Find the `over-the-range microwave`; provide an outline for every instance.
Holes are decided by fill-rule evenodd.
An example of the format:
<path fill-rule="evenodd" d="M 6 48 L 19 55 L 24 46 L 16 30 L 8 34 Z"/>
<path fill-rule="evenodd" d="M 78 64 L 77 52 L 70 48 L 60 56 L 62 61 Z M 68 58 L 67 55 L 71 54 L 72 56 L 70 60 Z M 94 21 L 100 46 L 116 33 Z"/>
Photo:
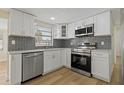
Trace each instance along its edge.
<path fill-rule="evenodd" d="M 88 25 L 82 28 L 78 29 L 75 30 L 75 35 L 76 37 L 88 35 L 93 35 L 94 33 L 94 24 L 90 24 L 92 25 Z"/>

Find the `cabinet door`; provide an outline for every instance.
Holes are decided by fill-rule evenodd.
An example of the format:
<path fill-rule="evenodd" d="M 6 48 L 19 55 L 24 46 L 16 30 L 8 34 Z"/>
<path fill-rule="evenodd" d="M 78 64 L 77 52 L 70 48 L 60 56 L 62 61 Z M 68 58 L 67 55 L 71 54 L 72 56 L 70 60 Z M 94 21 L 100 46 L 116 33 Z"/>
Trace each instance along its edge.
<path fill-rule="evenodd" d="M 62 49 L 64 50 L 61 50 L 61 62 L 63 66 L 66 66 L 67 59 L 66 61 L 67 57 L 66 59 L 67 55 L 66 54 L 66 49 Z"/>
<path fill-rule="evenodd" d="M 23 33 L 21 34 L 28 36 L 34 36 L 33 27 L 33 16 L 23 13 L 23 21 L 24 19 L 23 24 Z"/>
<path fill-rule="evenodd" d="M 54 25 L 53 30 L 54 28 L 53 34 L 54 32 L 54 39 L 59 39 L 61 36 L 61 29 L 59 25 Z"/>
<path fill-rule="evenodd" d="M 60 57 L 61 57 L 60 50 L 56 50 L 58 51 L 45 51 L 44 54 L 44 74 L 45 74 L 54 70 L 60 67 L 62 67 L 62 64 L 60 60 L 61 60 Z"/>
<path fill-rule="evenodd" d="M 69 24 L 68 25 L 68 32 L 67 30 L 68 34 L 68 38 L 75 38 L 75 24 L 73 23 Z"/>
<path fill-rule="evenodd" d="M 60 50 L 56 50 L 58 51 L 54 51 L 53 54 L 53 58 L 54 62 L 53 60 L 54 64 L 54 69 L 56 69 L 60 67 L 62 67 L 61 58 Z"/>
<path fill-rule="evenodd" d="M 53 57 L 54 59 L 53 52 L 52 51 L 48 52 L 50 51 L 45 51 L 44 54 L 44 72 L 43 70 L 44 74 L 45 74 L 53 70 L 54 70 L 54 62 Z"/>
<path fill-rule="evenodd" d="M 95 16 L 94 19 L 94 35 L 97 36 L 106 35 L 110 35 L 111 34 L 110 31 L 110 12 L 106 12 Z"/>
<path fill-rule="evenodd" d="M 20 12 L 15 10 L 11 10 L 10 12 L 9 21 L 10 19 L 9 24 L 10 26 L 9 27 L 10 31 L 9 32 L 10 35 L 22 35 L 23 27 L 23 13 Z"/>
<path fill-rule="evenodd" d="M 71 49 L 66 49 L 66 66 L 69 68 L 71 68 Z"/>
<path fill-rule="evenodd" d="M 109 75 L 109 63 L 107 58 L 97 58 L 99 57 L 95 58 L 97 57 L 93 58 L 92 67 L 92 74 L 95 75 L 99 76 L 105 79 L 108 79 Z"/>
<path fill-rule="evenodd" d="M 9 55 L 9 80 L 10 84 L 20 84 L 21 83 L 21 79 L 22 69 L 21 70 L 22 65 L 21 67 L 22 63 L 20 62 L 22 62 L 22 58 L 21 54 L 11 54 L 13 55 Z"/>

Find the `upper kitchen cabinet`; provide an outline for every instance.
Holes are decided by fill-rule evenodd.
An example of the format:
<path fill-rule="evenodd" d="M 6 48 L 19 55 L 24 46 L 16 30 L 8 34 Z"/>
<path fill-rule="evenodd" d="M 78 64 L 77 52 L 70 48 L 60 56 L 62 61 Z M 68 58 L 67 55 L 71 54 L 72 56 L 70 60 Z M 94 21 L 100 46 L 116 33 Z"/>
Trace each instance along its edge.
<path fill-rule="evenodd" d="M 10 12 L 9 21 L 10 19 L 9 24 L 9 35 L 24 36 L 29 36 L 33 37 L 34 36 L 33 27 L 33 16 L 25 13 L 23 13 L 19 11 L 11 9 Z"/>
<path fill-rule="evenodd" d="M 68 24 L 68 38 L 75 38 L 75 30 L 76 26 L 75 28 L 75 23 L 72 23 Z"/>
<path fill-rule="evenodd" d="M 94 17 L 94 36 L 98 36 L 111 35 L 110 24 L 110 12 L 108 12 L 110 11 L 99 14 Z"/>
<path fill-rule="evenodd" d="M 94 23 L 94 18 L 92 17 L 90 17 L 79 21 L 75 23 L 75 28 L 78 29 L 82 28 L 86 26 Z"/>
<path fill-rule="evenodd" d="M 54 26 L 54 39 L 67 39 L 68 38 L 67 33 L 67 24 L 58 24 Z"/>
<path fill-rule="evenodd" d="M 32 15 L 26 14 L 25 13 L 23 14 L 24 16 L 23 15 L 24 19 L 22 20 L 24 20 L 23 25 L 23 33 L 25 33 L 21 35 L 23 35 L 26 34 L 24 35 L 34 37 L 35 32 L 34 31 L 34 27 L 33 23 L 34 25 L 34 20 Z"/>
<path fill-rule="evenodd" d="M 19 12 L 20 11 L 10 10 L 9 21 L 10 19 L 9 24 L 10 28 L 9 31 L 9 35 L 21 35 L 22 33 L 23 28 L 22 30 L 23 24 L 23 13 Z"/>

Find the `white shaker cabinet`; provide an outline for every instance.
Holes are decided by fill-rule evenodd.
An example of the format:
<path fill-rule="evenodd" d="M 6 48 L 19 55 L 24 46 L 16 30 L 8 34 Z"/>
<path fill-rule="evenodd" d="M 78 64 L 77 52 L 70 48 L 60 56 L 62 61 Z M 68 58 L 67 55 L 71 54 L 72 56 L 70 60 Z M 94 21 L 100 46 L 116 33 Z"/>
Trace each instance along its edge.
<path fill-rule="evenodd" d="M 61 51 L 61 61 L 62 65 L 68 68 L 71 68 L 71 49 L 64 49 L 62 50 Z"/>
<path fill-rule="evenodd" d="M 66 49 L 62 49 L 61 52 L 61 62 L 63 66 L 66 66 L 67 60 Z"/>
<path fill-rule="evenodd" d="M 111 35 L 110 24 L 110 12 L 108 12 L 110 11 L 99 14 L 95 16 L 94 17 L 94 36 L 98 36 Z"/>
<path fill-rule="evenodd" d="M 22 66 L 21 67 L 22 63 L 22 55 L 20 54 L 12 54 L 10 55 L 9 56 L 9 83 L 12 84 L 21 84 L 21 80 L 22 68 L 21 70 Z"/>
<path fill-rule="evenodd" d="M 67 68 L 71 68 L 71 49 L 66 49 L 66 66 Z"/>
<path fill-rule="evenodd" d="M 75 28 L 75 23 L 72 23 L 68 24 L 68 38 L 75 38 L 75 32 L 76 26 Z"/>
<path fill-rule="evenodd" d="M 55 50 L 51 51 L 44 51 L 44 69 L 43 74 L 49 73 L 50 72 L 56 69 L 61 67 L 62 65 L 61 61 L 59 60 L 61 60 L 60 57 L 61 53 L 60 55 L 60 50 Z"/>
<path fill-rule="evenodd" d="M 110 82 L 112 73 L 113 69 L 112 71 L 113 67 L 111 63 L 111 55 L 110 51 L 104 50 L 93 50 L 92 53 L 92 63 L 91 61 L 92 67 L 92 72 L 93 76 L 97 78 L 105 81 Z"/>
<path fill-rule="evenodd" d="M 28 14 L 23 13 L 24 16 L 23 17 L 24 22 L 23 23 L 23 34 L 22 32 L 23 36 L 25 34 L 27 36 L 35 37 L 34 36 L 35 32 L 34 31 L 34 24 L 33 26 L 34 21 L 33 16 Z"/>
<path fill-rule="evenodd" d="M 9 21 L 9 35 L 22 35 L 23 27 L 23 13 L 19 12 L 20 11 L 10 10 Z"/>
<path fill-rule="evenodd" d="M 68 25 L 66 24 L 57 24 L 53 26 L 53 31 L 54 29 L 53 33 L 54 35 L 54 39 L 67 39 L 68 37 L 68 32 L 67 34 L 68 29 Z"/>
<path fill-rule="evenodd" d="M 16 10 L 11 9 L 10 11 L 9 20 L 9 35 L 22 36 L 27 36 L 34 37 L 33 24 L 33 20 L 34 20 L 32 15 L 27 14 Z"/>

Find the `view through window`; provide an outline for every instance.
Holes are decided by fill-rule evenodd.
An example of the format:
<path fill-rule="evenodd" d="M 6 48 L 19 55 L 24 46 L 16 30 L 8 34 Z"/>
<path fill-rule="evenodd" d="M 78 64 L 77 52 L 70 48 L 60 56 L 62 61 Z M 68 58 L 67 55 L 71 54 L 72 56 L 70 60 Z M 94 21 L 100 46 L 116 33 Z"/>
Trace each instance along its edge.
<path fill-rule="evenodd" d="M 52 46 L 52 29 L 51 28 L 47 28 L 40 26 L 36 25 L 38 26 L 35 26 L 35 45 L 38 46 Z"/>

